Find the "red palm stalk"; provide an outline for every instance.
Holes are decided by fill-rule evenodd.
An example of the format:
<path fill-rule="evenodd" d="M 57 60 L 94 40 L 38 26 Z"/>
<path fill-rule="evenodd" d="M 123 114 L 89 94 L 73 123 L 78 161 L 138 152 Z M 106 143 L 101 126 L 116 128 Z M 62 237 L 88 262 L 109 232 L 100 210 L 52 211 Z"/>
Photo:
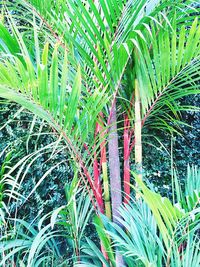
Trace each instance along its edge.
<path fill-rule="evenodd" d="M 130 123 L 127 113 L 124 117 L 124 192 L 125 194 L 124 203 L 128 203 L 130 199 L 130 155 L 129 150 L 130 142 L 129 131 Z"/>
<path fill-rule="evenodd" d="M 94 180 L 94 186 L 96 191 L 97 197 L 97 199 L 96 200 L 101 213 L 104 213 L 104 206 L 102 194 L 102 187 L 100 179 L 100 171 L 99 169 L 97 156 L 95 144 L 93 148 L 94 150 L 94 160 L 93 164 Z M 100 124 L 96 123 L 96 127 L 94 136 L 95 140 L 99 131 L 99 125 Z"/>
<path fill-rule="evenodd" d="M 99 124 L 99 130 L 102 141 L 100 144 L 101 157 L 100 164 L 102 171 L 103 181 L 104 195 L 105 209 L 105 213 L 107 217 L 111 219 L 112 215 L 111 212 L 110 193 L 109 188 L 109 184 L 107 166 L 106 147 L 106 136 L 105 138 L 106 133 L 107 132 L 103 131 L 103 127 Z M 102 125 L 103 123 L 103 114 L 101 111 L 100 116 L 100 121 Z"/>

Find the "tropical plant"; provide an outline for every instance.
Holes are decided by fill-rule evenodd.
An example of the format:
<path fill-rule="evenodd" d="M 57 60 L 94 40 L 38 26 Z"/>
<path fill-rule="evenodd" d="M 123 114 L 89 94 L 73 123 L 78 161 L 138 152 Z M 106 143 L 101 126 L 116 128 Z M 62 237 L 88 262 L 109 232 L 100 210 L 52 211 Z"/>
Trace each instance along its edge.
<path fill-rule="evenodd" d="M 55 237 L 61 234 L 59 230 L 50 231 L 51 224 L 44 225 L 46 226 L 41 228 L 43 219 L 45 218 L 41 218 L 38 223 L 38 230 L 34 222 L 28 223 L 24 220 L 14 218 L 14 227 L 10 226 L 10 228 L 5 235 L 2 236 L 0 241 L 1 253 L 1 259 L 0 266 L 12 266 L 15 261 L 20 266 L 46 266 L 52 262 L 59 264 L 58 263 L 61 256 L 59 250 L 58 245 L 55 241 Z"/>
<path fill-rule="evenodd" d="M 5 228 L 0 239 L 0 245 L 1 257 L 0 266 L 12 266 L 13 262 L 15 262 L 21 266 L 71 266 L 74 262 L 79 261 L 81 249 L 83 245 L 85 229 L 89 222 L 93 210 L 91 207 L 90 199 L 83 188 L 78 188 L 79 184 L 76 175 L 72 182 L 72 183 L 66 185 L 66 205 L 60 207 L 41 217 L 43 211 L 39 211 L 38 215 L 32 222 L 28 222 L 23 219 L 18 219 L 16 215 L 15 218 L 5 217 L 6 223 Z"/>
<path fill-rule="evenodd" d="M 186 211 L 190 211 L 199 206 L 199 196 L 200 186 L 200 182 L 199 177 L 200 179 L 200 174 L 199 169 L 195 166 L 190 167 L 188 164 L 187 174 L 187 178 L 186 176 L 184 188 L 181 187 L 184 187 L 180 185 L 180 182 L 178 178 L 177 179 L 177 175 L 175 172 L 174 179 L 174 188 L 176 193 L 173 199 L 175 203 L 175 198 L 180 205 L 181 208 Z"/>
<path fill-rule="evenodd" d="M 169 199 L 165 198 L 149 189 L 137 176 L 136 180 L 138 184 L 138 188 L 135 187 L 142 199 L 138 201 L 131 199 L 130 203 L 119 207 L 120 217 L 117 218 L 118 224 L 110 221 L 102 214 L 101 219 L 95 220 L 96 227 L 101 229 L 102 233 L 98 236 L 103 239 L 107 233 L 113 241 L 113 246 L 118 248 L 124 259 L 127 266 L 182 266 L 190 266 L 194 267 L 200 265 L 199 233 L 199 214 L 200 186 L 197 187 L 198 181 L 198 175 L 199 170 L 195 167 L 188 167 L 188 177 L 190 177 L 190 181 L 191 197 L 196 191 L 197 201 L 198 204 L 191 207 L 191 201 L 188 201 L 183 207 L 181 204 L 185 197 L 176 203 L 172 204 Z M 100 266 L 101 259 L 100 255 L 100 251 L 94 250 L 94 245 L 90 243 L 90 248 L 84 252 L 90 255 L 93 254 L 93 264 L 90 259 L 76 266 L 87 266 L 88 263 L 92 266 Z M 175 190 L 176 197 L 178 197 L 180 190 Z M 185 187 L 188 188 L 188 180 L 186 179 Z M 115 266 L 115 262 L 113 262 L 111 266 Z M 109 266 L 107 262 L 104 266 Z M 123 225 L 122 229 L 119 225 Z M 101 224 L 105 225 L 102 228 Z M 185 195 L 183 191 L 183 196 Z"/>
<path fill-rule="evenodd" d="M 178 99 L 191 94 L 199 93 L 200 47 L 200 28 L 197 15 L 199 10 L 194 1 L 158 1 L 134 0 L 119 1 L 115 0 L 85 1 L 78 0 L 62 1 L 54 1 L 24 0 L 11 2 L 2 1 L 2 21 L 0 25 L 0 96 L 18 103 L 46 121 L 57 132 L 59 137 L 65 142 L 73 161 L 77 163 L 81 183 L 85 185 L 95 210 L 97 214 L 104 213 L 115 222 L 119 214 L 118 209 L 122 202 L 122 190 L 125 194 L 124 203 L 130 202 L 130 157 L 131 151 L 135 146 L 135 158 L 136 168 L 141 178 L 142 152 L 142 137 L 141 132 L 144 127 L 156 128 L 163 131 L 178 132 L 179 113 L 192 107 L 178 105 Z M 123 170 L 120 169 L 120 154 L 119 133 L 123 137 Z M 120 254 L 116 252 L 116 265 L 120 267 L 123 263 Z M 123 183 L 121 177 L 122 171 L 124 176 Z"/>
<path fill-rule="evenodd" d="M 0 156 L 0 158 L 3 154 L 5 158 L 1 166 L 0 173 L 0 230 L 1 232 L 5 225 L 6 225 L 5 214 L 10 212 L 9 211 L 9 207 L 7 205 L 7 199 L 9 198 L 13 201 L 19 201 L 24 199 L 23 195 L 18 192 L 18 190 L 20 186 L 19 185 L 12 176 L 6 175 L 7 174 L 10 167 L 11 161 L 11 159 L 13 151 L 8 152 L 5 156 L 4 154 L 5 154 L 6 149 L 5 149 L 1 152 Z"/>

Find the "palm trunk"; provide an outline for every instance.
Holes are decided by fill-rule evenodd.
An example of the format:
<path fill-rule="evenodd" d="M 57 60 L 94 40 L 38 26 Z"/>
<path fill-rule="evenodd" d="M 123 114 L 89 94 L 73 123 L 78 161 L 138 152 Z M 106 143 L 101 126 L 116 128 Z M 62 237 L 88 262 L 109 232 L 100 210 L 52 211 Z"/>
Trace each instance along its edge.
<path fill-rule="evenodd" d="M 121 183 L 120 170 L 119 151 L 118 140 L 117 125 L 116 106 L 116 102 L 114 102 L 111 112 L 110 117 L 110 124 L 108 145 L 109 157 L 110 182 L 111 192 L 112 213 L 113 221 L 114 222 L 118 223 L 118 222 L 116 218 L 120 216 L 119 212 L 118 214 L 118 209 L 122 203 L 122 196 Z M 124 265 L 122 256 L 120 255 L 118 251 L 116 251 L 116 267 L 121 267 Z"/>
<path fill-rule="evenodd" d="M 111 210 L 110 196 L 109 189 L 109 183 L 107 171 L 107 164 L 106 153 L 106 149 L 105 144 L 102 144 L 101 150 L 102 168 L 103 183 L 104 193 L 105 212 L 106 215 L 110 220 L 112 215 Z"/>
<path fill-rule="evenodd" d="M 124 202 L 125 204 L 129 203 L 130 197 L 130 152 L 129 154 L 130 144 L 129 130 L 130 122 L 128 116 L 129 115 L 125 115 L 124 120 L 124 192 L 125 196 L 124 197 Z"/>
<path fill-rule="evenodd" d="M 93 164 L 94 180 L 94 184 L 96 191 L 97 197 L 96 202 L 97 200 L 98 207 L 101 213 L 104 213 L 104 207 L 102 191 L 102 187 L 100 179 L 100 175 L 97 156 L 96 149 L 96 143 L 93 148 L 94 148 L 94 160 Z M 95 140 L 96 138 L 96 137 L 99 131 L 99 127 L 100 127 L 98 123 L 96 123 L 96 127 L 94 137 Z"/>
<path fill-rule="evenodd" d="M 105 131 L 101 125 L 102 124 L 103 126 L 103 117 L 104 117 L 102 112 L 100 112 L 100 120 L 99 129 L 101 141 L 100 146 L 100 155 L 101 153 L 100 166 L 102 171 L 103 185 L 104 198 L 105 212 L 106 215 L 110 220 L 112 215 L 111 212 L 111 204 L 110 200 L 109 183 L 107 168 L 108 169 L 107 163 L 106 150 L 106 135 Z"/>

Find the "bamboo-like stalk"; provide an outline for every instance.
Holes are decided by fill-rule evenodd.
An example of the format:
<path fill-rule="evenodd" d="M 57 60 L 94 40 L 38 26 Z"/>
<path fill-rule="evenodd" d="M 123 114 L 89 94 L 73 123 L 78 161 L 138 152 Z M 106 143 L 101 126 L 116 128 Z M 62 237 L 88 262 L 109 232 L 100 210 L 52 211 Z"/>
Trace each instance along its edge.
<path fill-rule="evenodd" d="M 109 137 L 108 144 L 109 160 L 110 182 L 111 194 L 112 216 L 113 222 L 117 223 L 119 224 L 117 220 L 117 217 L 121 217 L 118 211 L 118 209 L 122 203 L 122 193 L 121 182 L 120 171 L 119 150 L 118 140 L 117 125 L 117 120 L 116 101 L 114 101 L 113 106 L 111 110 L 110 119 Z M 116 267 L 119 267 L 124 266 L 124 263 L 122 255 L 116 250 Z"/>
<path fill-rule="evenodd" d="M 108 174 L 107 168 L 108 169 L 107 163 L 106 150 L 106 142 L 105 131 L 103 131 L 103 126 L 102 128 L 100 123 L 99 126 L 100 135 L 102 142 L 100 143 L 101 159 L 100 164 L 102 169 L 103 187 L 104 196 L 105 212 L 106 216 L 111 219 L 112 216 L 111 209 L 110 194 Z M 103 124 L 103 114 L 101 111 L 100 115 L 101 119 L 101 123 Z"/>
<path fill-rule="evenodd" d="M 101 164 L 102 168 L 103 182 L 104 195 L 105 211 L 106 216 L 111 219 L 112 216 L 111 211 L 110 195 L 109 188 L 109 182 L 107 168 L 106 150 L 105 145 L 103 144 L 101 144 L 101 158 L 102 162 Z"/>
<path fill-rule="evenodd" d="M 96 189 L 96 195 L 97 199 L 96 199 L 98 207 L 100 211 L 100 212 L 104 214 L 104 206 L 102 194 L 102 190 L 101 183 L 99 178 L 98 161 L 96 157 L 96 152 L 94 155 L 95 158 L 93 163 L 94 177 L 94 185 Z"/>
<path fill-rule="evenodd" d="M 117 122 L 116 113 L 116 103 L 114 103 L 110 120 L 109 138 L 108 142 L 109 158 L 109 163 L 110 179 L 111 195 L 112 209 L 112 213 L 113 221 L 116 221 L 116 216 L 119 216 L 118 209 L 122 202 L 121 184 L 120 171 L 119 151 L 118 140 L 117 125 L 116 120 Z"/>
<path fill-rule="evenodd" d="M 104 213 L 104 206 L 102 192 L 102 187 L 100 179 L 100 175 L 97 156 L 96 150 L 94 145 L 94 159 L 93 164 L 94 180 L 94 185 L 96 190 L 97 198 L 96 200 L 100 211 L 102 213 Z M 97 134 L 99 131 L 99 125 L 97 122 L 94 137 L 96 139 Z"/>
<path fill-rule="evenodd" d="M 125 193 L 124 199 L 124 203 L 128 203 L 130 199 L 130 156 L 129 149 L 130 143 L 129 130 L 130 122 L 127 114 L 126 116 L 125 114 L 124 119 L 124 155 L 124 195 Z"/>
<path fill-rule="evenodd" d="M 96 152 L 94 152 L 93 170 L 94 174 L 94 186 L 96 190 L 96 197 L 97 197 L 96 199 L 98 207 L 101 213 L 104 213 L 104 206 L 102 192 L 102 188 L 100 178 L 98 162 Z"/>
<path fill-rule="evenodd" d="M 107 165 L 106 152 L 105 139 L 102 140 L 104 141 L 100 144 L 101 156 L 101 164 L 103 180 L 104 201 L 104 203 L 105 210 L 104 211 L 107 217 L 111 219 L 112 215 L 111 210 L 110 196 L 109 189 L 109 181 L 107 171 Z M 108 260 L 108 256 L 107 253 L 102 244 L 101 245 L 101 250 L 103 254 L 105 259 Z M 104 139 L 104 133 L 101 133 L 101 134 Z M 104 263 L 103 266 L 104 267 L 105 267 Z"/>
<path fill-rule="evenodd" d="M 104 141 L 100 144 L 101 156 L 100 165 L 99 167 L 97 156 L 96 149 L 94 145 L 94 159 L 93 163 L 94 181 L 94 185 L 96 189 L 97 199 L 96 199 L 99 209 L 100 213 L 104 214 L 105 213 L 110 219 L 111 217 L 111 210 L 110 205 L 108 205 L 110 202 L 109 189 L 108 178 L 105 174 L 105 170 L 107 175 L 107 167 L 103 165 L 106 164 L 107 166 L 106 159 L 106 148 L 101 144 L 105 143 L 105 139 L 102 139 Z M 106 193 L 106 187 L 102 188 L 102 185 L 100 179 L 100 173 L 101 171 L 100 166 L 102 166 L 103 182 L 107 177 L 107 181 L 108 193 Z M 96 127 L 94 136 L 95 140 L 97 136 L 101 131 L 101 127 L 102 128 L 99 123 L 96 123 Z M 108 260 L 108 255 L 103 245 L 102 240 L 101 243 L 101 251 L 105 259 Z M 103 200 L 103 196 L 102 192 L 104 188 L 104 201 Z M 106 197 L 108 197 L 108 201 L 109 203 L 106 202 Z M 105 263 L 102 263 L 102 266 L 105 267 Z M 104 202 L 105 200 L 105 211 L 104 208 Z M 101 118 L 104 114 L 100 114 Z M 104 135 L 100 134 L 100 136 L 104 137 Z"/>
<path fill-rule="evenodd" d="M 136 78 L 135 81 L 135 159 L 136 169 L 140 178 L 142 179 L 142 136 L 141 131 L 142 133 L 141 113 L 141 107 L 140 96 L 138 80 Z"/>

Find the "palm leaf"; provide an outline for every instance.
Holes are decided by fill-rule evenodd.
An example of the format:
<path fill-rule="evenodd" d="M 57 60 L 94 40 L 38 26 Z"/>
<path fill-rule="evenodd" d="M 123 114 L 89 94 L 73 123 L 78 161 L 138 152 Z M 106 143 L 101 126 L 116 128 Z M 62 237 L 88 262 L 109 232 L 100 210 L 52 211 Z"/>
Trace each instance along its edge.
<path fill-rule="evenodd" d="M 199 44 L 200 36 L 200 28 L 196 18 L 189 29 L 182 25 L 180 33 L 178 26 L 173 24 L 173 32 L 167 23 L 164 27 L 155 30 L 158 26 L 155 27 L 151 22 L 152 36 L 149 36 L 149 41 L 145 42 L 142 38 L 138 39 L 141 51 L 135 51 L 136 73 L 139 82 L 142 106 L 143 125 L 149 116 L 156 117 L 162 119 L 162 124 L 167 122 L 166 113 L 172 112 L 177 118 L 177 111 L 182 109 L 176 105 L 176 101 L 184 96 L 197 93 L 199 92 L 199 77 L 197 74 L 200 70 L 200 62 L 199 58 L 200 54 Z M 148 35 L 150 34 L 146 31 Z"/>

